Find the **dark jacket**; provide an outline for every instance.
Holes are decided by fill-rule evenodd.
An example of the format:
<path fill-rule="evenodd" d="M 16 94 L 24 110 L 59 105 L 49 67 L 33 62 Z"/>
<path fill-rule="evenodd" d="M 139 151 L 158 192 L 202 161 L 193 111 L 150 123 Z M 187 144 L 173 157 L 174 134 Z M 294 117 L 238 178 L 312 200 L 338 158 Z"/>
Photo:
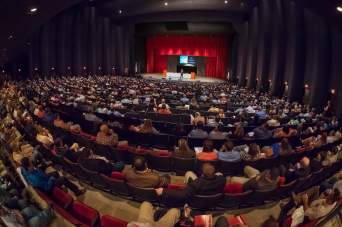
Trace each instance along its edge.
<path fill-rule="evenodd" d="M 220 193 L 224 193 L 223 192 L 226 182 L 226 178 L 223 176 L 216 176 L 216 174 L 213 178 L 209 178 L 201 177 L 191 182 L 189 182 L 186 188 L 181 190 L 169 189 L 164 189 L 163 195 L 164 199 L 169 199 L 167 200 L 173 199 L 179 201 L 184 201 L 190 198 L 195 195 L 212 195 Z"/>
<path fill-rule="evenodd" d="M 311 167 L 309 166 L 305 168 L 301 168 L 295 171 L 295 174 L 297 178 L 303 178 L 308 176 L 311 172 Z"/>
<path fill-rule="evenodd" d="M 98 172 L 106 175 L 110 175 L 112 172 L 116 170 L 113 164 L 107 162 L 101 159 L 83 159 L 81 162 L 82 166 L 92 171 Z"/>
<path fill-rule="evenodd" d="M 321 169 L 322 168 L 323 168 L 322 162 L 321 161 L 316 159 L 312 159 L 310 163 L 312 173 L 313 172 L 315 172 Z"/>

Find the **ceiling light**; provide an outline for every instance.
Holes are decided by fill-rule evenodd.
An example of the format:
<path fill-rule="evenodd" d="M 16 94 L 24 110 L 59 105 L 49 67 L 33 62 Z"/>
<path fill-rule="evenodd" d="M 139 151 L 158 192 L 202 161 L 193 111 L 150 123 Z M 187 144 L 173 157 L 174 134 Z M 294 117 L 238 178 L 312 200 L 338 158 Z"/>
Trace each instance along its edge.
<path fill-rule="evenodd" d="M 164 5 L 167 6 L 168 6 L 168 2 L 164 2 Z"/>
<path fill-rule="evenodd" d="M 228 4 L 228 0 L 225 0 L 224 3 L 227 4 Z"/>
<path fill-rule="evenodd" d="M 118 10 L 118 13 L 121 14 L 122 14 L 122 10 Z"/>
<path fill-rule="evenodd" d="M 342 12 L 342 6 L 339 6 L 336 8 L 338 12 Z"/>
<path fill-rule="evenodd" d="M 30 7 L 30 12 L 33 13 L 37 11 L 38 9 L 35 7 L 31 8 Z"/>
<path fill-rule="evenodd" d="M 8 37 L 8 41 L 9 40 L 13 39 L 13 35 L 11 35 Z"/>

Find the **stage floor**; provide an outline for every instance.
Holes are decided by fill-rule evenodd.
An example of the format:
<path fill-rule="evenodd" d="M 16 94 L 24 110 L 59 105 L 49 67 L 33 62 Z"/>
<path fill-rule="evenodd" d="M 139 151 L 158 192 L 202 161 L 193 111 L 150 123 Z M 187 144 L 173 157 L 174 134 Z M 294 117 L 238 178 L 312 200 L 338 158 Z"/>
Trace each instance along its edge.
<path fill-rule="evenodd" d="M 206 82 L 211 83 L 224 82 L 224 80 L 219 79 L 215 78 L 205 77 L 196 77 L 195 80 L 187 81 L 185 82 Z M 157 74 L 145 73 L 147 74 L 142 74 L 143 78 L 148 79 L 159 79 L 159 80 L 163 79 L 163 75 L 161 74 Z"/>

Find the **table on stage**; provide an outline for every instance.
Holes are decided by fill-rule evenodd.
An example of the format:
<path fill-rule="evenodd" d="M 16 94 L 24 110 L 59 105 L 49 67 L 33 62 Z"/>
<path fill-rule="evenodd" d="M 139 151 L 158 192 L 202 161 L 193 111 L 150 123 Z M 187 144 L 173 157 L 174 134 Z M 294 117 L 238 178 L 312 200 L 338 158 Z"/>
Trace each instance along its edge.
<path fill-rule="evenodd" d="M 181 74 L 182 73 L 177 73 L 167 72 L 166 75 L 166 79 L 169 80 L 180 80 Z M 189 81 L 193 79 L 191 74 L 187 73 L 183 73 L 183 77 L 182 80 L 185 81 Z"/>

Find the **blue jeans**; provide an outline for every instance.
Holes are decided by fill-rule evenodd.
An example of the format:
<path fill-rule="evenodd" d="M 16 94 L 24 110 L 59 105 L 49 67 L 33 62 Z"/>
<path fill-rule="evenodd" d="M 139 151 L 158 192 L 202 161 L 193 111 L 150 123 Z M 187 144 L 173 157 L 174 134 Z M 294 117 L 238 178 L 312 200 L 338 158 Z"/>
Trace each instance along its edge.
<path fill-rule="evenodd" d="M 52 210 L 51 208 L 45 209 L 41 211 L 36 208 L 32 206 L 29 206 L 20 211 L 22 215 L 23 215 L 27 222 L 28 227 L 42 227 L 49 226 L 49 224 L 53 216 Z"/>

